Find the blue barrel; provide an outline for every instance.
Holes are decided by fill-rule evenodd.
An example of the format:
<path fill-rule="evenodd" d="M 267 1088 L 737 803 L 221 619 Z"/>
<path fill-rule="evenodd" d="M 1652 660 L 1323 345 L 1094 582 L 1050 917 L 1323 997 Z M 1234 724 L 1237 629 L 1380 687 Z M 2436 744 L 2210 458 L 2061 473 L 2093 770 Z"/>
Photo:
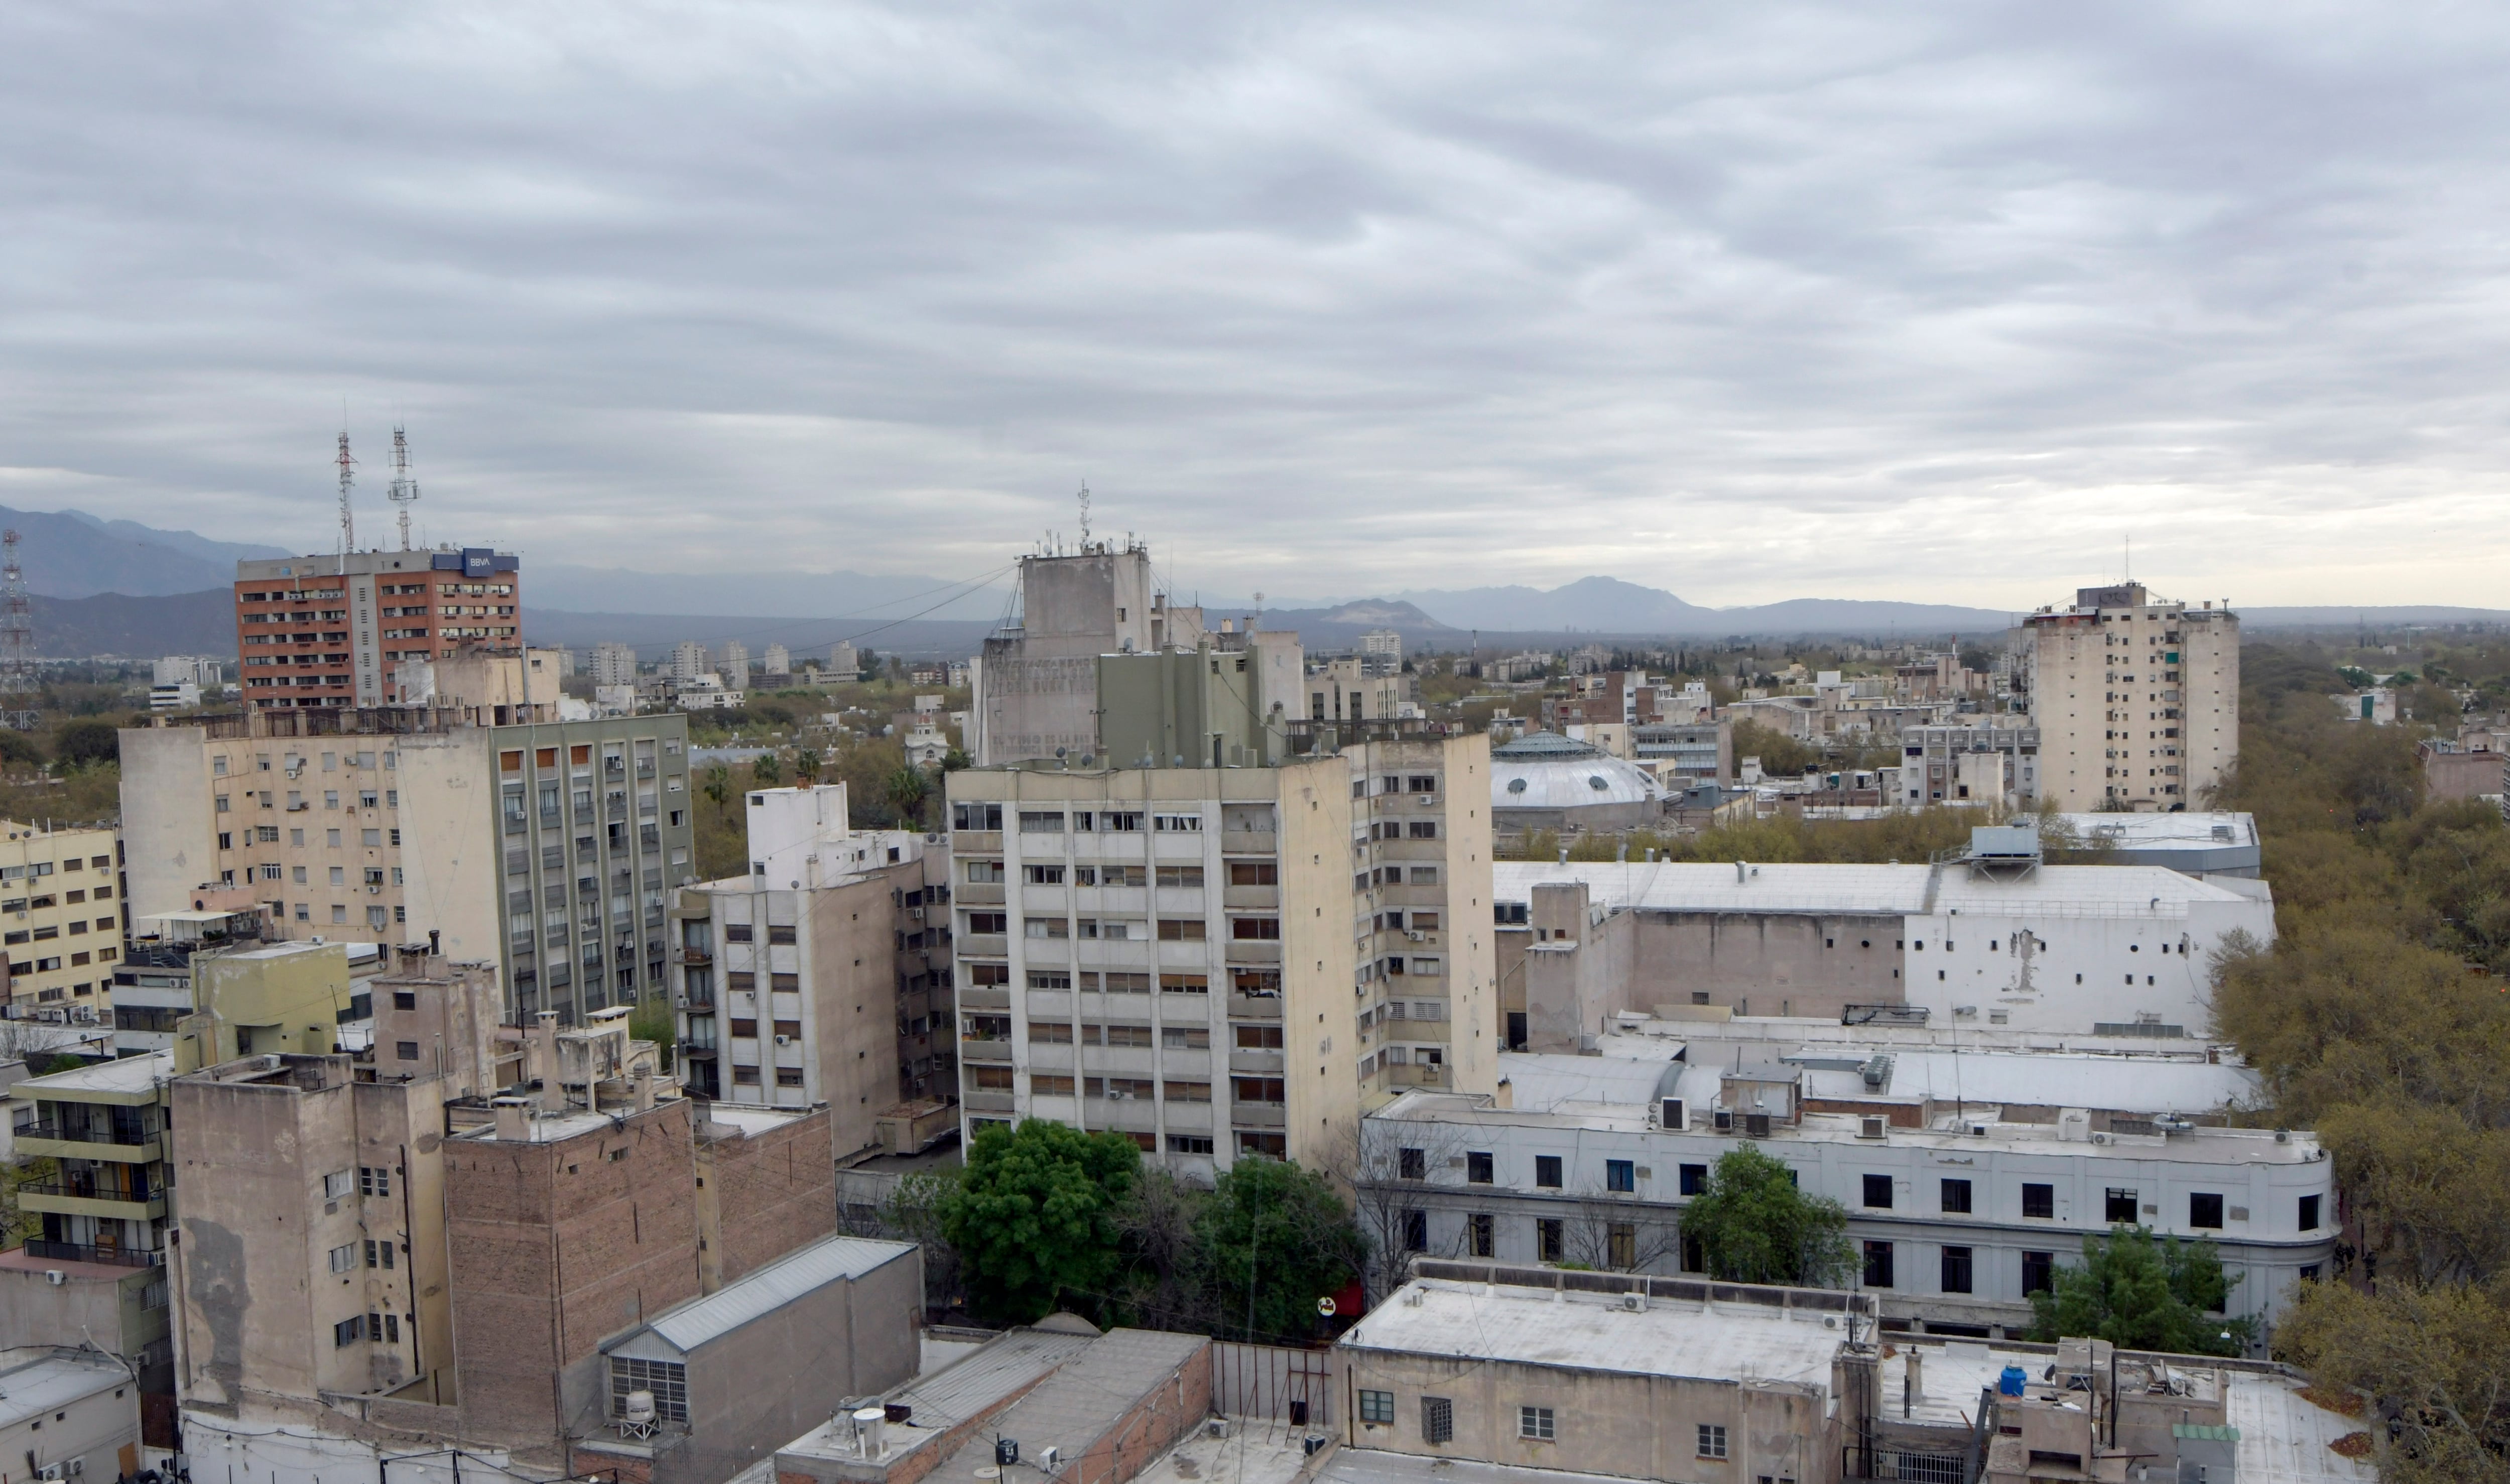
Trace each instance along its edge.
<path fill-rule="evenodd" d="M 2010 1397 L 2020 1397 L 2024 1394 L 2027 1382 L 2027 1373 L 2019 1365 L 2008 1365 L 2003 1368 L 1998 1378 L 1997 1389 L 1999 1394 Z"/>

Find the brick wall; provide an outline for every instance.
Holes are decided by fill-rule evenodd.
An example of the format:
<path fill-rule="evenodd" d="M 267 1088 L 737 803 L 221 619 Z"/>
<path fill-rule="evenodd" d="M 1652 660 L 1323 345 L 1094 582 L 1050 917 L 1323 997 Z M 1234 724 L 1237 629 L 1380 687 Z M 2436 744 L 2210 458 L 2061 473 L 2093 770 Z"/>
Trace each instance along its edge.
<path fill-rule="evenodd" d="M 835 1232 L 837 1216 L 830 1114 L 823 1108 L 774 1130 L 712 1144 L 712 1179 L 721 1221 L 721 1278 L 728 1283 L 805 1243 Z"/>
<path fill-rule="evenodd" d="M 1211 1346 L 1205 1343 L 1170 1377 L 1147 1390 L 1144 1396 L 1073 1462 L 1062 1476 L 1063 1484 L 1124 1484 L 1210 1414 L 1214 1353 Z"/>
<path fill-rule="evenodd" d="M 554 1439 L 564 1427 L 558 1372 L 593 1356 L 600 1340 L 700 1291 L 692 1106 L 680 1100 L 564 1140 L 537 1143 L 463 1139 L 444 1145 L 448 1238 L 460 1404 L 471 1435 L 521 1445 Z"/>

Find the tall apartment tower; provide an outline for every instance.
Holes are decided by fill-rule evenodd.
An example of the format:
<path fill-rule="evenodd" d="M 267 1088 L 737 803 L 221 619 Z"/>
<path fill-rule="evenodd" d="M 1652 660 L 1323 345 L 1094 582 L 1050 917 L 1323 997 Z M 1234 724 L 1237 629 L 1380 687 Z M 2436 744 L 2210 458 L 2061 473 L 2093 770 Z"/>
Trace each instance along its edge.
<path fill-rule="evenodd" d="M 1102 656 L 1094 684 L 1104 708 L 1094 752 L 1119 762 L 1148 754 L 1166 766 L 1032 762 L 949 776 L 962 1095 L 968 1131 L 1031 1116 L 1124 1133 L 1179 1169 L 1204 1177 L 1251 1154 L 1327 1164 L 1347 1155 L 1355 1117 L 1411 1085 L 1488 1091 L 1496 1084 L 1497 1018 L 1492 975 L 1487 742 L 1385 721 L 1373 729 L 1315 729 L 1268 699 L 1300 695 L 1298 647 L 1287 636 L 1219 634 L 1194 651 Z"/>
<path fill-rule="evenodd" d="M 672 909 L 680 1041 L 690 1091 L 725 1104 L 829 1110 L 836 1147 L 843 1156 L 872 1144 L 879 1116 L 906 1097 L 946 1098 L 957 1086 L 948 1067 L 934 1084 L 933 1021 L 951 1024 L 945 856 L 918 832 L 856 830 L 850 826 L 847 788 L 842 784 L 753 790 L 745 800 L 749 871 L 683 888 Z"/>
<path fill-rule="evenodd" d="M 331 707 L 386 704 L 396 666 L 404 660 L 432 660 L 479 643 L 512 650 L 521 642 L 517 557 L 492 549 L 441 549 L 431 551 L 374 552 L 239 561 L 234 586 L 242 697 L 250 707 Z"/>
<path fill-rule="evenodd" d="M 2029 677 L 2030 710 L 2041 740 L 2037 794 L 2042 805 L 2064 811 L 2169 812 L 2199 808 L 2237 758 L 2240 622 L 2227 607 L 2153 599 L 2140 583 L 2079 590 L 2073 607 L 2029 615 L 2020 628 Z"/>
<path fill-rule="evenodd" d="M 676 681 L 687 682 L 710 672 L 708 658 L 704 646 L 695 641 L 682 641 L 673 647 L 669 663 L 669 677 Z"/>
<path fill-rule="evenodd" d="M 720 667 L 721 681 L 727 690 L 747 690 L 750 678 L 749 658 L 746 646 L 739 641 L 729 641 L 723 647 Z"/>
<path fill-rule="evenodd" d="M 1096 665 L 1099 656 L 1193 648 L 1204 633 L 1201 609 L 1171 607 L 1158 585 L 1146 545 L 1091 543 L 1076 554 L 1033 555 L 1020 559 L 1020 616 L 985 640 L 974 669 L 968 749 L 980 767 L 1065 755 L 1076 759 L 1096 746 Z"/>
<path fill-rule="evenodd" d="M 590 663 L 591 678 L 596 686 L 632 685 L 636 682 L 637 659 L 633 646 L 615 642 L 604 642 L 594 645 Z"/>

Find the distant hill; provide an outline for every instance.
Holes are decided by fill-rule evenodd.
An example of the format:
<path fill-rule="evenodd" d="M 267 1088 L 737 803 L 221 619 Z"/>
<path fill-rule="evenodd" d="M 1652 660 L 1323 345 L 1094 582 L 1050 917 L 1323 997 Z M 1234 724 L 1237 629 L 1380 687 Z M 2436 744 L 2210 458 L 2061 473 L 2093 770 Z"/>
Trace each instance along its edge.
<path fill-rule="evenodd" d="M 689 574 L 533 563 L 526 552 L 522 567 L 524 600 L 535 608 L 586 613 L 636 613 L 700 617 L 739 614 L 790 619 L 859 617 L 865 624 L 910 618 L 993 624 L 1004 616 L 1015 579 L 1008 570 L 975 587 L 942 578 L 878 576 L 847 571 L 820 573 L 771 570 L 730 574 Z"/>
<path fill-rule="evenodd" d="M 46 658 L 86 658 L 105 655 L 138 659 L 186 654 L 224 658 L 231 664 L 238 651 L 231 586 L 214 590 L 167 595 L 134 596 L 112 592 L 74 598 L 33 596 L 31 610 L 37 655 Z"/>
<path fill-rule="evenodd" d="M 107 593 L 140 596 L 168 596 L 231 586 L 237 559 L 286 554 L 282 549 L 217 542 L 189 531 L 158 529 L 128 520 L 106 521 L 81 512 L 24 512 L 0 508 L 0 524 L 20 532 L 20 553 L 30 592 L 39 597 L 76 598 Z"/>

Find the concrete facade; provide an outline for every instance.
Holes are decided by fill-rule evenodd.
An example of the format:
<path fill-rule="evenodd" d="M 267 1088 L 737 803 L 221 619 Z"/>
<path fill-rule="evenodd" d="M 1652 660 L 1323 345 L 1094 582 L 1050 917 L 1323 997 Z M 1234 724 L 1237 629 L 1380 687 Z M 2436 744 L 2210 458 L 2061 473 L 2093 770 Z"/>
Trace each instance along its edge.
<path fill-rule="evenodd" d="M 1020 621 L 986 639 L 971 675 L 974 700 L 970 713 L 968 750 L 981 767 L 1054 756 L 1059 748 L 1073 759 L 1098 748 L 1096 660 L 1101 655 L 1194 647 L 1204 634 L 1201 609 L 1172 607 L 1156 580 L 1148 548 L 1100 542 L 1075 554 L 1026 555 L 1020 562 Z"/>
<path fill-rule="evenodd" d="M 519 633 L 518 562 L 514 555 L 483 549 L 442 548 L 431 551 L 378 551 L 238 562 L 234 589 L 240 648 L 239 681 L 247 705 L 259 707 L 341 707 L 386 704 L 394 670 L 403 661 L 430 660 L 472 646 L 514 647 Z"/>
<path fill-rule="evenodd" d="M 12 1478 L 22 1469 L 29 1479 L 103 1479 L 135 1475 L 140 1469 L 141 1422 L 138 1386 L 113 1357 L 67 1346 L 32 1346 L 0 1351 L 0 1446 Z"/>
<path fill-rule="evenodd" d="M 0 823 L 0 917 L 7 920 L 0 936 L 8 962 L 7 1002 L 12 1017 L 53 1020 L 67 1024 L 111 1024 L 110 991 L 126 921 L 116 876 L 121 855 L 117 832 L 111 829 L 51 829 L 11 820 Z"/>
<path fill-rule="evenodd" d="M 2158 813 L 2203 807 L 2237 756 L 2240 622 L 2228 608 L 2154 599 L 2141 584 L 2079 590 L 2073 607 L 2030 615 L 2022 623 L 2032 721 L 2042 738 L 2039 800 L 2048 807 L 2074 812 L 2110 809 Z"/>

